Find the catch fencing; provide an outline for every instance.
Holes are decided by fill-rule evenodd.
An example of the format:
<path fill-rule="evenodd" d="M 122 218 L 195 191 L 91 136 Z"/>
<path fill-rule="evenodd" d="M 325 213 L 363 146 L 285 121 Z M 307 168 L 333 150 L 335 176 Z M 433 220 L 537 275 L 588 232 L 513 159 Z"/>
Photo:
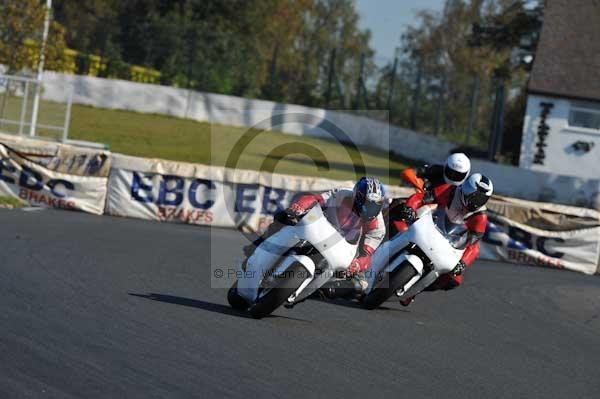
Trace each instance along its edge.
<path fill-rule="evenodd" d="M 38 136 L 60 140 L 64 143 L 68 138 L 70 124 L 73 90 L 65 85 L 62 89 L 65 99 L 59 103 L 53 102 L 41 102 L 36 110 L 34 110 L 34 99 L 37 91 L 43 91 L 43 87 L 40 87 L 40 82 L 35 79 L 22 76 L 0 75 L 0 130 L 4 132 L 24 136 Z"/>

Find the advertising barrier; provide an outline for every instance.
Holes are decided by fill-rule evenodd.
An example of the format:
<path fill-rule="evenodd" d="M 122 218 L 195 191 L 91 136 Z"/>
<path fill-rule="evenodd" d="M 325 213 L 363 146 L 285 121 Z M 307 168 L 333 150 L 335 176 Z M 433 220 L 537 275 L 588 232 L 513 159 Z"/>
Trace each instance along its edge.
<path fill-rule="evenodd" d="M 271 222 L 274 214 L 287 207 L 294 198 L 303 193 L 324 191 L 336 187 L 352 187 L 353 181 L 346 182 L 315 178 L 263 173 L 249 170 L 234 170 L 225 168 L 158 160 L 148 160 L 141 158 L 113 154 L 113 167 L 109 179 L 109 188 L 106 212 L 112 215 L 141 218 L 150 220 L 175 222 L 238 228 L 249 231 L 260 231 Z M 411 191 L 403 188 L 390 188 L 393 196 L 406 195 Z"/>
<path fill-rule="evenodd" d="M 110 170 L 111 153 L 109 151 L 84 148 L 56 142 L 39 140 L 6 134 L 0 133 L 0 143 L 12 149 L 28 159 L 52 171 L 74 175 L 85 176 L 108 177 Z"/>
<path fill-rule="evenodd" d="M 561 231 L 551 231 L 538 229 L 514 221 L 489 211 L 489 220 L 487 230 L 481 248 L 481 259 L 496 260 L 527 265 L 543 266 L 552 268 L 573 270 L 589 274 L 596 274 L 598 267 L 599 248 L 600 240 L 600 227 L 595 227 Z"/>
<path fill-rule="evenodd" d="M 16 198 L 33 206 L 48 207 L 61 209 L 78 210 L 99 215 L 103 215 L 107 190 L 107 177 L 84 176 L 53 171 L 17 151 L 4 145 L 0 144 L 0 195 Z"/>
<path fill-rule="evenodd" d="M 313 178 L 273 174 L 156 160 L 151 160 L 114 154 L 113 165 L 109 181 L 109 190 L 106 210 L 108 214 L 152 220 L 236 228 L 248 231 L 263 231 L 271 222 L 274 214 L 287 206 L 296 196 L 305 192 L 320 192 L 336 187 L 351 187 L 353 183 Z M 482 242 L 481 258 L 486 259 L 572 270 L 590 274 L 596 273 L 600 247 L 600 215 L 594 210 L 550 204 L 543 204 L 499 197 L 490 202 L 488 230 Z M 413 189 L 401 187 L 388 187 L 388 196 L 393 197 L 407 197 L 413 193 Z"/>

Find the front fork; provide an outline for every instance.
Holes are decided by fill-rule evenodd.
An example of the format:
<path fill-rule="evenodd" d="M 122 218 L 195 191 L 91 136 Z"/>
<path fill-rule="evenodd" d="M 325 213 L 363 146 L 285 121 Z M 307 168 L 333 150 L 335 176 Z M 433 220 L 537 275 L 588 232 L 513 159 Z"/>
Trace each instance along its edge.
<path fill-rule="evenodd" d="M 333 277 L 333 273 L 330 269 L 326 269 L 319 273 L 315 273 L 310 281 L 307 279 L 307 283 L 302 285 L 298 291 L 291 297 L 289 298 L 288 302 L 292 303 L 293 302 L 297 303 L 303 301 L 320 288 L 328 281 Z"/>
<path fill-rule="evenodd" d="M 439 277 L 439 273 L 434 270 L 423 276 L 418 274 L 406 284 L 406 286 L 396 291 L 396 295 L 400 300 L 410 298 L 415 296 L 424 290 L 435 281 Z"/>

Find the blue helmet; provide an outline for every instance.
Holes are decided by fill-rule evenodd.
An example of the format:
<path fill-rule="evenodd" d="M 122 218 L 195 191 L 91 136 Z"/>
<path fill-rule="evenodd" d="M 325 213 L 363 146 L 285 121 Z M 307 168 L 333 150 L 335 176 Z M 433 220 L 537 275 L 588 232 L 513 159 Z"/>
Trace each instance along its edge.
<path fill-rule="evenodd" d="M 378 179 L 370 177 L 362 177 L 355 185 L 353 191 L 353 206 L 355 211 L 362 219 L 367 220 L 373 219 L 380 213 L 383 206 L 385 195 L 385 191 L 384 186 Z"/>

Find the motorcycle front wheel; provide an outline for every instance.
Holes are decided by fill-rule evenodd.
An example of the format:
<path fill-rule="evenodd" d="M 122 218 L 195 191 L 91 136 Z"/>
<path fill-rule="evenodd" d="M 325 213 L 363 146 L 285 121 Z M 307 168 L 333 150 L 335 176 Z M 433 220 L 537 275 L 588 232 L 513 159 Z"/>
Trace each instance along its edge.
<path fill-rule="evenodd" d="M 267 288 L 268 292 L 258 299 L 256 303 L 249 309 L 250 314 L 253 318 L 258 319 L 262 318 L 270 314 L 287 300 L 300 286 L 306 278 L 307 272 L 305 267 L 300 263 L 297 262 L 292 264 L 287 268 L 282 277 L 275 277 L 273 283 Z"/>
<path fill-rule="evenodd" d="M 228 302 L 232 308 L 238 310 L 243 311 L 248 309 L 249 303 L 242 297 L 237 293 L 237 280 L 229 290 L 227 296 Z"/>
<path fill-rule="evenodd" d="M 373 288 L 369 294 L 363 298 L 361 302 L 365 308 L 371 310 L 379 307 L 399 289 L 405 286 L 417 273 L 417 272 L 409 262 L 403 262 L 401 265 L 390 273 L 389 272 L 387 281 L 390 283 L 382 287 L 378 285 L 386 284 L 385 283 L 387 279 L 383 278 L 380 283 Z"/>

